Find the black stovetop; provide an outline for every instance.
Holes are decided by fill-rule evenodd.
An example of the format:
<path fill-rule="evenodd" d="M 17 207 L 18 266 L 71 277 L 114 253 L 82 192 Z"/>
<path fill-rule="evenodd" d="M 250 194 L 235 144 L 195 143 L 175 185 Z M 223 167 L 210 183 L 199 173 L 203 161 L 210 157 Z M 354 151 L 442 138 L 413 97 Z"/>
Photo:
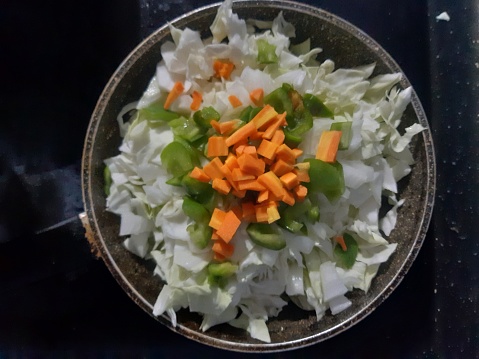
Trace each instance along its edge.
<path fill-rule="evenodd" d="M 84 135 L 96 101 L 110 75 L 138 42 L 157 27 L 189 10 L 213 2 L 206 0 L 184 0 L 96 1 L 88 0 L 80 2 L 4 2 L 0 8 L 0 76 L 3 85 L 0 100 L 4 107 L 0 136 L 0 357 L 174 357 L 204 357 L 219 354 L 238 357 L 243 355 L 217 350 L 185 339 L 159 324 L 133 303 L 117 284 L 102 262 L 92 257 L 77 216 L 82 210 L 80 182 L 80 164 Z M 371 35 L 394 57 L 411 81 L 423 104 L 433 131 L 437 160 L 437 194 L 433 221 L 420 254 L 402 283 L 382 305 L 363 321 L 339 336 L 310 347 L 291 352 L 273 354 L 269 357 L 317 356 L 327 358 L 479 358 L 478 276 L 479 272 L 479 232 L 477 224 L 479 208 L 479 113 L 477 95 L 479 84 L 479 37 L 477 1 L 407 0 L 396 2 L 385 0 L 311 0 L 305 1 L 341 16 Z M 451 21 L 438 21 L 434 18 L 445 10 L 451 16 Z"/>

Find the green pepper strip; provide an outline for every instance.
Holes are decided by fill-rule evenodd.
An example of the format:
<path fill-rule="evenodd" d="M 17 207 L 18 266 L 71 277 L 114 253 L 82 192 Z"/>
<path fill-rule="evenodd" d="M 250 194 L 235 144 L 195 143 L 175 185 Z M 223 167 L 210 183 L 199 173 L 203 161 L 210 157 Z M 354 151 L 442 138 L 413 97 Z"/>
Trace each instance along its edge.
<path fill-rule="evenodd" d="M 344 193 L 345 187 L 343 169 L 339 162 L 331 163 L 327 163 L 317 159 L 306 159 L 306 162 L 310 162 L 309 175 L 311 179 L 310 183 L 305 184 L 308 189 L 308 193 L 323 193 L 331 202 L 339 198 Z"/>

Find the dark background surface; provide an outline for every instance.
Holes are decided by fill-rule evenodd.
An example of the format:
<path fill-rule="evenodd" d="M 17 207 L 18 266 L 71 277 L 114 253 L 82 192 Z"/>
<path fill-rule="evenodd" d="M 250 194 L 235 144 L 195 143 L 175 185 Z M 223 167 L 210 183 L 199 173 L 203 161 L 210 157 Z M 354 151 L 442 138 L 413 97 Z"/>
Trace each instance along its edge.
<path fill-rule="evenodd" d="M 244 355 L 210 348 L 183 338 L 160 325 L 132 302 L 116 283 L 102 262 L 91 257 L 80 223 L 73 218 L 82 210 L 79 169 L 84 135 L 96 100 L 112 73 L 138 42 L 157 27 L 187 11 L 212 2 L 203 0 L 141 1 L 89 1 L 78 2 L 45 1 L 3 2 L 0 8 L 0 66 L 2 117 L 0 135 L 0 357 L 166 357 L 209 357 L 216 355 L 239 357 Z M 437 158 L 437 192 L 434 218 L 421 252 L 405 279 L 391 296 L 367 318 L 339 336 L 310 347 L 290 352 L 266 355 L 270 357 L 378 358 L 479 358 L 478 280 L 479 268 L 478 220 L 479 184 L 479 112 L 477 98 L 479 83 L 479 40 L 478 3 L 472 0 L 448 1 L 405 0 L 397 3 L 385 0 L 318 0 L 307 2 L 339 15 L 367 32 L 391 54 L 403 69 L 421 99 L 433 131 Z M 444 10 L 450 14 L 451 22 L 438 21 L 434 18 Z M 68 222 L 62 226 L 41 232 L 63 220 Z"/>

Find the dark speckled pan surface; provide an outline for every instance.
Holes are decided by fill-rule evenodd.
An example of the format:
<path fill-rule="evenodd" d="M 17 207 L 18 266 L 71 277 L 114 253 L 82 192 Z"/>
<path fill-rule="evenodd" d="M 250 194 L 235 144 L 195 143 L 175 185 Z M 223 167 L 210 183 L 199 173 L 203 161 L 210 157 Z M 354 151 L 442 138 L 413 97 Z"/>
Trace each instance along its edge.
<path fill-rule="evenodd" d="M 189 338 L 213 346 L 237 351 L 254 352 L 278 351 L 297 348 L 319 342 L 344 331 L 365 317 L 386 299 L 406 274 L 421 247 L 431 218 L 435 188 L 435 161 L 431 135 L 425 115 L 417 96 L 413 93 L 412 101 L 403 118 L 403 128 L 417 121 L 428 129 L 414 139 L 411 145 L 416 162 L 410 176 L 400 182 L 400 196 L 407 201 L 399 212 L 397 227 L 391 234 L 390 241 L 398 243 L 397 250 L 388 263 L 382 266 L 368 294 L 356 290 L 348 295 L 354 304 L 349 309 L 336 316 L 327 315 L 318 323 L 314 313 L 302 311 L 290 304 L 277 318 L 268 321 L 272 342 L 267 344 L 251 339 L 247 333 L 225 325 L 214 327 L 205 333 L 199 332 L 200 317 L 185 310 L 178 314 L 178 327 L 172 328 L 168 317 L 156 318 L 163 324 Z M 85 208 L 91 229 L 89 234 L 114 277 L 135 302 L 149 314 L 162 285 L 160 281 L 152 275 L 153 265 L 139 259 L 125 250 L 119 235 L 119 217 L 105 211 L 105 197 L 103 191 L 103 160 L 116 154 L 121 140 L 117 129 L 116 116 L 124 105 L 139 98 L 153 75 L 155 67 L 160 58 L 160 45 L 169 38 L 169 29 L 163 26 L 146 39 L 127 57 L 114 74 L 105 88 L 93 113 L 84 146 L 82 180 Z M 375 74 L 401 71 L 397 64 L 378 44 L 359 29 L 330 13 L 302 4 L 283 1 L 241 1 L 234 3 L 235 11 L 243 18 L 252 18 L 272 20 L 281 9 L 286 19 L 297 27 L 295 43 L 311 38 L 312 46 L 322 47 L 324 51 L 317 57 L 322 60 L 329 58 L 335 61 L 337 67 L 352 67 L 372 62 L 377 62 Z M 182 28 L 186 26 L 202 32 L 203 36 L 208 36 L 208 30 L 216 12 L 217 5 L 196 10 L 171 22 L 177 27 Z M 403 88 L 411 86 L 405 76 L 401 82 Z"/>

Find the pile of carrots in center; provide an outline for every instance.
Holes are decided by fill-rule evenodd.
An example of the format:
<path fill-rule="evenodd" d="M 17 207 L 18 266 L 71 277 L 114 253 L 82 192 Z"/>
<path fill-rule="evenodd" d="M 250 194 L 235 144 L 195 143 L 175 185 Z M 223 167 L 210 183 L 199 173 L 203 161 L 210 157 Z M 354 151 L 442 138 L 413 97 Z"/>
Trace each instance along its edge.
<path fill-rule="evenodd" d="M 210 160 L 203 168 L 195 167 L 190 174 L 191 177 L 203 182 L 211 183 L 214 189 L 224 195 L 231 194 L 242 199 L 241 204 L 227 211 L 215 209 L 209 224 L 213 229 L 214 250 L 216 260 L 224 260 L 232 255 L 234 248 L 230 242 L 242 221 L 250 222 L 273 223 L 281 217 L 278 208 L 280 201 L 292 206 L 296 201 L 303 201 L 307 194 L 307 188 L 300 183 L 310 181 L 308 173 L 309 163 L 297 163 L 297 158 L 302 155 L 302 150 L 289 148 L 284 142 L 285 136 L 282 128 L 286 125 L 286 113 L 278 114 L 272 106 L 266 105 L 250 122 L 238 128 L 241 123 L 238 119 L 219 123 L 213 120 L 211 124 L 218 134 L 208 139 L 207 156 Z M 246 196 L 248 190 L 250 194 Z"/>

